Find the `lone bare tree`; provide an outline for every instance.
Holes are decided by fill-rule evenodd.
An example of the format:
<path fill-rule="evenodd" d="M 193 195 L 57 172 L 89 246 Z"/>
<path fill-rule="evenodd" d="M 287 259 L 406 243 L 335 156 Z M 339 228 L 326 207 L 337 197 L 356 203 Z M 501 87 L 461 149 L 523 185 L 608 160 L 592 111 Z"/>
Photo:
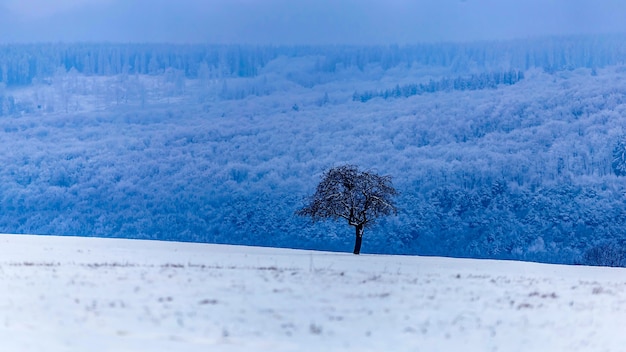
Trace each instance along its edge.
<path fill-rule="evenodd" d="M 355 226 L 356 234 L 354 254 L 360 253 L 364 228 L 380 216 L 394 214 L 397 210 L 392 199 L 397 193 L 392 184 L 390 176 L 381 176 L 368 171 L 359 171 L 357 167 L 352 165 L 346 165 L 328 169 L 324 174 L 315 192 L 308 200 L 308 204 L 301 209 L 297 211 L 296 215 L 312 217 L 314 221 L 329 218 L 335 220 L 342 218 L 348 221 L 349 226 Z"/>

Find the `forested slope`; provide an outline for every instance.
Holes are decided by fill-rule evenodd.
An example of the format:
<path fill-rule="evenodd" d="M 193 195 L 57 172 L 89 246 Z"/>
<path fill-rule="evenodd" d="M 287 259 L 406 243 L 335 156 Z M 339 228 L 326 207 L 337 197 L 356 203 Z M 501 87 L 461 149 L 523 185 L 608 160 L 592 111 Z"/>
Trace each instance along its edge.
<path fill-rule="evenodd" d="M 9 45 L 1 47 L 0 128 L 3 166 L 0 170 L 0 231 L 145 238 L 343 250 L 350 250 L 352 232 L 344 223 L 311 224 L 293 215 L 326 168 L 346 162 L 393 176 L 399 195 L 399 216 L 384 219 L 365 233 L 363 252 L 447 255 L 621 265 L 625 223 L 624 178 L 614 174 L 614 150 L 624 138 L 626 100 L 625 37 L 552 38 L 518 41 L 391 47 L 283 47 L 68 44 Z M 360 92 L 394 92 L 396 88 L 457 81 L 472 89 L 435 89 L 422 94 L 354 99 Z M 514 71 L 516 80 L 484 85 L 470 77 L 504 77 Z M 610 252 L 611 258 L 598 258 L 597 254 Z"/>

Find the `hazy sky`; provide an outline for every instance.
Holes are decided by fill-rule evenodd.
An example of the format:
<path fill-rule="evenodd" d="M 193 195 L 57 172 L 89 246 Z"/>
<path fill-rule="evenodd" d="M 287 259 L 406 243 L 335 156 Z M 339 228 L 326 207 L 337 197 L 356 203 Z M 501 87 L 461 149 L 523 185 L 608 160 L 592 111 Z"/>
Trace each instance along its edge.
<path fill-rule="evenodd" d="M 515 38 L 553 34 L 602 33 L 626 32 L 626 0 L 621 0 L 0 0 L 0 42 L 81 41 L 110 41 L 133 42 L 142 41 L 284 44 L 368 44 L 391 43 L 403 44 L 431 41 L 460 41 Z"/>

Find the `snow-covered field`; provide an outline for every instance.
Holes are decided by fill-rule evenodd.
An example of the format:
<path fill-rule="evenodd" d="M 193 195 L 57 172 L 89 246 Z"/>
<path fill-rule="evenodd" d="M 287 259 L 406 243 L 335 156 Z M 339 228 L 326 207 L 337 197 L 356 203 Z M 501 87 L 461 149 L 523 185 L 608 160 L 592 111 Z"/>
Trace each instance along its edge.
<path fill-rule="evenodd" d="M 69 237 L 0 235 L 0 343 L 4 351 L 389 351 L 623 351 L 626 345 L 626 269 L 547 265 L 531 263 L 420 257 L 363 255 L 200 244 Z"/>

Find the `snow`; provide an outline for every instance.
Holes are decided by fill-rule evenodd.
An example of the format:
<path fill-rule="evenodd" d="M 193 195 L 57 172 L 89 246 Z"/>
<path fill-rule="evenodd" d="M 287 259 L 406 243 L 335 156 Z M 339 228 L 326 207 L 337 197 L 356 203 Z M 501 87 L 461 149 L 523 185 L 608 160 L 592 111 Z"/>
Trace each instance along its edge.
<path fill-rule="evenodd" d="M 14 235 L 0 235 L 0 339 L 4 351 L 403 351 L 621 351 L 626 344 L 626 269 L 551 265 L 521 262 L 406 256 L 365 255 L 222 245 L 93 238 Z"/>

